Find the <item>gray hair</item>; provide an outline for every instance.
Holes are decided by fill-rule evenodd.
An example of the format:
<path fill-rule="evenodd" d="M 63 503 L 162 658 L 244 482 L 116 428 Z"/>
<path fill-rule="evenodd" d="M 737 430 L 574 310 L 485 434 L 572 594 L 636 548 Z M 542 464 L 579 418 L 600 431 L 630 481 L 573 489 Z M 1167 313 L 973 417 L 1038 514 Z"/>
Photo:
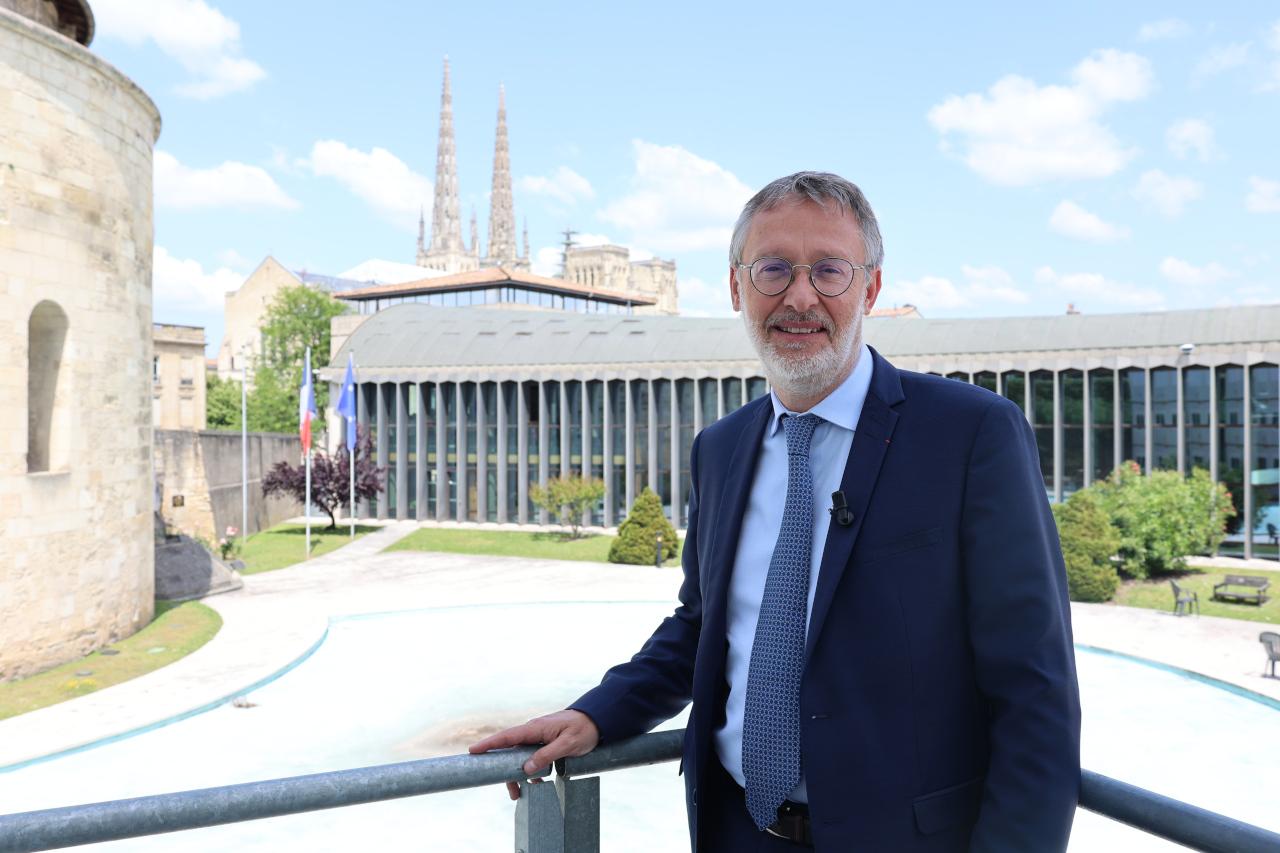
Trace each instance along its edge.
<path fill-rule="evenodd" d="M 742 254 L 752 220 L 756 213 L 773 208 L 789 198 L 800 196 L 825 207 L 828 201 L 834 201 L 841 209 L 850 211 L 857 220 L 864 244 L 866 266 L 870 269 L 880 269 L 883 264 L 883 242 L 875 215 L 863 192 L 853 183 L 835 174 L 823 172 L 804 171 L 774 180 L 753 196 L 745 205 L 733 231 L 730 248 L 730 262 L 735 265 L 742 262 Z"/>

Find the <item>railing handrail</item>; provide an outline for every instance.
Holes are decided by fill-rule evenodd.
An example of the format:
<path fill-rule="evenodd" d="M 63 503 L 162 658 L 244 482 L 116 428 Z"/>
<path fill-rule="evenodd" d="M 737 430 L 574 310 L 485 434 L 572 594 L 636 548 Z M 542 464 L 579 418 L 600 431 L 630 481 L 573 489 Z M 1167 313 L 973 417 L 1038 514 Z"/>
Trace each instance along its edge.
<path fill-rule="evenodd" d="M 474 755 L 458 755 L 135 798 L 4 815 L 0 815 L 0 853 L 47 850 L 373 802 L 526 780 L 522 765 L 536 750 L 531 746 Z M 1280 848 L 1279 834 L 1084 769 L 1079 806 L 1149 833 L 1199 850 L 1244 853 L 1273 853 Z M 588 755 L 555 762 L 561 776 L 576 777 L 676 760 L 680 756 L 683 730 L 667 730 L 601 746 Z"/>

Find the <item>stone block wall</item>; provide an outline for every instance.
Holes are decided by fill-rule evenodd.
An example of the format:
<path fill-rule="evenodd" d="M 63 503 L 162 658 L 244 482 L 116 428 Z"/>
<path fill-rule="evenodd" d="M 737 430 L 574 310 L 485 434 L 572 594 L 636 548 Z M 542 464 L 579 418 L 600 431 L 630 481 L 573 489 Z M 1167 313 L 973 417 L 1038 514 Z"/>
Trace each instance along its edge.
<path fill-rule="evenodd" d="M 237 432 L 213 431 L 157 430 L 155 436 L 155 463 L 157 500 L 163 520 L 172 529 L 214 544 L 222 537 L 229 525 L 241 530 L 243 511 L 241 434 Z M 279 497 L 263 498 L 260 482 L 273 466 L 282 460 L 296 465 L 300 458 L 300 443 L 296 434 L 248 433 L 248 536 L 302 513 L 300 502 Z M 174 506 L 174 497 L 179 495 L 183 506 Z"/>
<path fill-rule="evenodd" d="M 152 619 L 154 583 L 151 394 L 152 149 L 160 128 L 156 106 L 135 84 L 79 44 L 7 9 L 0 8 L 0 681 L 26 675 L 82 655 L 136 631 Z"/>

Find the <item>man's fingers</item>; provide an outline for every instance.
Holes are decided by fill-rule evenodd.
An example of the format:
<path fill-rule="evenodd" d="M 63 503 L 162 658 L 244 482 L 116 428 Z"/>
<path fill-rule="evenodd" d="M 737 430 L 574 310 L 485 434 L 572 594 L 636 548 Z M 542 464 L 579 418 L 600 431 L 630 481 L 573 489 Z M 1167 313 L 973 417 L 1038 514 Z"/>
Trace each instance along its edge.
<path fill-rule="evenodd" d="M 507 782 L 506 784 L 510 799 L 514 801 L 519 799 L 520 795 L 520 788 L 518 783 L 512 782 Z"/>
<path fill-rule="evenodd" d="M 474 754 L 482 753 L 492 750 L 527 744 L 542 743 L 540 728 L 528 723 L 493 734 L 468 747 L 469 753 Z"/>
<path fill-rule="evenodd" d="M 555 739 L 538 750 L 525 762 L 524 767 L 525 772 L 532 775 L 542 768 L 548 767 L 555 761 L 561 758 L 578 755 L 585 751 L 581 742 L 581 738 L 566 730 Z"/>

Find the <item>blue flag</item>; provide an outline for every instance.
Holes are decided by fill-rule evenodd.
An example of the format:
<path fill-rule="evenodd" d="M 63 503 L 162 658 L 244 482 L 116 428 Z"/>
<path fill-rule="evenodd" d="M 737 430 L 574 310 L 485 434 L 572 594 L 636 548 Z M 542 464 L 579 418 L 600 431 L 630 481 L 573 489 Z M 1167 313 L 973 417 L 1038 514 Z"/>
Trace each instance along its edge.
<path fill-rule="evenodd" d="M 357 438 L 356 403 L 356 389 L 354 371 L 354 359 L 353 354 L 349 352 L 349 359 L 337 408 L 338 413 L 345 417 L 347 428 L 347 447 L 350 453 L 354 454 Z"/>

